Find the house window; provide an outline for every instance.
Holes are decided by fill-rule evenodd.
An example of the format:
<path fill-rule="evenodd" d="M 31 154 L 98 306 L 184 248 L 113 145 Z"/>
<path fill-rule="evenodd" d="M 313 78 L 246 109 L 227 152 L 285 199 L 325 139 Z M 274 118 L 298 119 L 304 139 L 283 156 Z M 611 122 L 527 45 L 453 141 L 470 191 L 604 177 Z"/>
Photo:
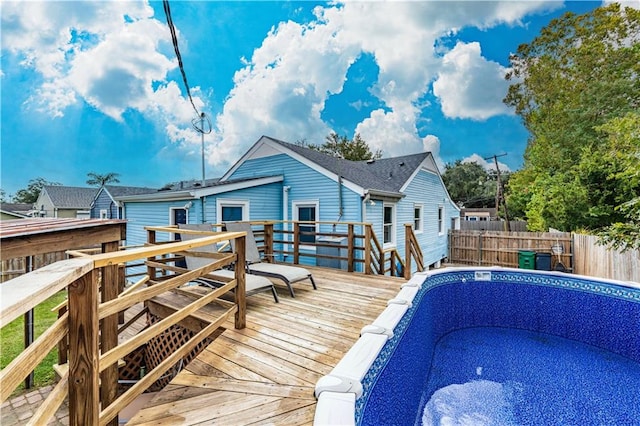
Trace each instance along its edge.
<path fill-rule="evenodd" d="M 414 232 L 419 233 L 423 232 L 423 205 L 421 204 L 415 204 L 414 207 L 413 228 Z"/>
<path fill-rule="evenodd" d="M 438 231 L 440 235 L 444 234 L 445 231 L 444 226 L 444 207 L 439 205 L 438 210 Z"/>
<path fill-rule="evenodd" d="M 388 245 L 393 245 L 395 242 L 395 209 L 393 205 L 389 204 L 384 204 L 383 215 L 383 244 Z"/>
<path fill-rule="evenodd" d="M 107 209 L 101 209 L 100 212 L 100 219 L 106 219 L 108 218 L 108 214 Z"/>
<path fill-rule="evenodd" d="M 217 216 L 219 222 L 223 222 L 249 221 L 249 201 L 243 200 L 217 199 Z"/>
<path fill-rule="evenodd" d="M 293 212 L 294 220 L 302 222 L 316 222 L 318 219 L 319 203 L 315 201 L 306 202 L 302 201 L 293 202 Z M 299 229 L 300 233 L 299 240 L 301 244 L 316 243 L 316 237 L 315 233 L 319 232 L 318 225 L 317 223 L 312 224 L 306 223 L 308 224 L 299 224 Z"/>
<path fill-rule="evenodd" d="M 188 210 L 184 208 L 170 208 L 170 224 L 173 225 L 184 224 L 188 223 Z"/>

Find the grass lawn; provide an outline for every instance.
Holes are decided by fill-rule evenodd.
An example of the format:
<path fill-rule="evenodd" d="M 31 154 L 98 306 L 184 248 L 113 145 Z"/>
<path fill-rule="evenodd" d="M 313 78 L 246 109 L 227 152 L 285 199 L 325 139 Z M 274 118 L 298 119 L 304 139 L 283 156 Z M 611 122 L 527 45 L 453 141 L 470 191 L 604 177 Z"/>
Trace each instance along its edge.
<path fill-rule="evenodd" d="M 22 316 L 0 329 L 0 366 L 2 369 L 24 350 L 24 317 Z M 61 291 L 36 307 L 34 314 L 34 330 L 36 338 L 42 334 L 57 318 L 57 313 L 50 310 L 66 299 L 67 291 Z M 34 381 L 34 386 L 37 388 L 54 382 L 55 374 L 52 368 L 53 364 L 57 363 L 57 348 L 54 348 L 35 370 Z M 18 393 L 24 389 L 24 383 L 18 387 L 14 393 Z"/>

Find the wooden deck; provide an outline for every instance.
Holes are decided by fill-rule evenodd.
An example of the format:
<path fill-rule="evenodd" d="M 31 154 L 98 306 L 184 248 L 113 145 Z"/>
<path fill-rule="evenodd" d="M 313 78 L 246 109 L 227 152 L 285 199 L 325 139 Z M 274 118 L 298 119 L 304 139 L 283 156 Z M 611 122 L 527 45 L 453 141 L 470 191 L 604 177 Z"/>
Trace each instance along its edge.
<path fill-rule="evenodd" d="M 126 424 L 133 425 L 184 425 L 207 424 L 236 425 L 263 424 L 295 425 L 312 423 L 316 404 L 314 393 L 315 384 L 320 377 L 329 373 L 358 338 L 360 329 L 374 320 L 384 310 L 387 301 L 395 296 L 404 280 L 382 276 L 368 276 L 321 268 L 309 268 L 315 277 L 318 289 L 314 291 L 308 281 L 295 284 L 296 298 L 291 298 L 285 285 L 275 280 L 281 302 L 276 305 L 270 293 L 260 293 L 247 298 L 247 328 L 236 331 L 229 322 L 222 333 L 166 387 Z"/>

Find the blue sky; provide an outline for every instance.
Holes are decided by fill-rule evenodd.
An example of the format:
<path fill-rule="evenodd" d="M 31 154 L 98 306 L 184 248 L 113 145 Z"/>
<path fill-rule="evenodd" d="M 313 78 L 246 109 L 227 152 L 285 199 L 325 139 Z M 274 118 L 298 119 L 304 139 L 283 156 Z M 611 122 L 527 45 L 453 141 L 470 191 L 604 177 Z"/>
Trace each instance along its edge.
<path fill-rule="evenodd" d="M 385 157 L 431 150 L 441 166 L 458 159 L 475 160 L 501 153 L 501 166 L 513 170 L 521 167 L 528 136 L 519 118 L 501 102 L 508 86 L 503 77 L 509 66 L 508 57 L 522 43 L 531 41 L 545 24 L 568 10 L 581 14 L 599 6 L 601 2 L 504 1 L 500 2 L 304 2 L 174 1 L 170 2 L 183 62 L 196 107 L 210 118 L 214 130 L 205 137 L 207 178 L 221 176 L 262 134 L 291 142 L 321 143 L 331 130 L 352 137 L 357 132 L 375 149 L 381 149 Z M 168 182 L 201 177 L 201 138 L 190 126 L 196 114 L 186 96 L 161 2 L 17 2 L 1 2 L 1 188 L 11 195 L 37 177 L 71 186 L 85 186 L 88 172 L 119 173 L 121 185 L 159 187 Z"/>

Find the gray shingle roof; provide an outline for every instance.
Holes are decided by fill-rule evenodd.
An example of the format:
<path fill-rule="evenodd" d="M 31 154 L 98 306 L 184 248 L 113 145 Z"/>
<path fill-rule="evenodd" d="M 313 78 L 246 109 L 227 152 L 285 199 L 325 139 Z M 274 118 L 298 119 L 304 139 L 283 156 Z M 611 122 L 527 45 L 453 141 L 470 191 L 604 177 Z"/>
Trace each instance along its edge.
<path fill-rule="evenodd" d="M 324 168 L 365 189 L 398 193 L 402 187 L 429 154 L 428 152 L 392 158 L 380 159 L 373 161 L 351 161 L 335 157 L 304 147 L 265 136 L 267 138 L 287 148 Z"/>
<path fill-rule="evenodd" d="M 83 209 L 89 209 L 92 202 L 99 188 L 74 187 L 57 185 L 43 186 L 55 207 L 60 208 Z"/>
<path fill-rule="evenodd" d="M 140 187 L 124 186 L 105 185 L 105 187 L 111 195 L 113 197 L 133 195 L 143 194 L 157 192 L 157 188 Z"/>

